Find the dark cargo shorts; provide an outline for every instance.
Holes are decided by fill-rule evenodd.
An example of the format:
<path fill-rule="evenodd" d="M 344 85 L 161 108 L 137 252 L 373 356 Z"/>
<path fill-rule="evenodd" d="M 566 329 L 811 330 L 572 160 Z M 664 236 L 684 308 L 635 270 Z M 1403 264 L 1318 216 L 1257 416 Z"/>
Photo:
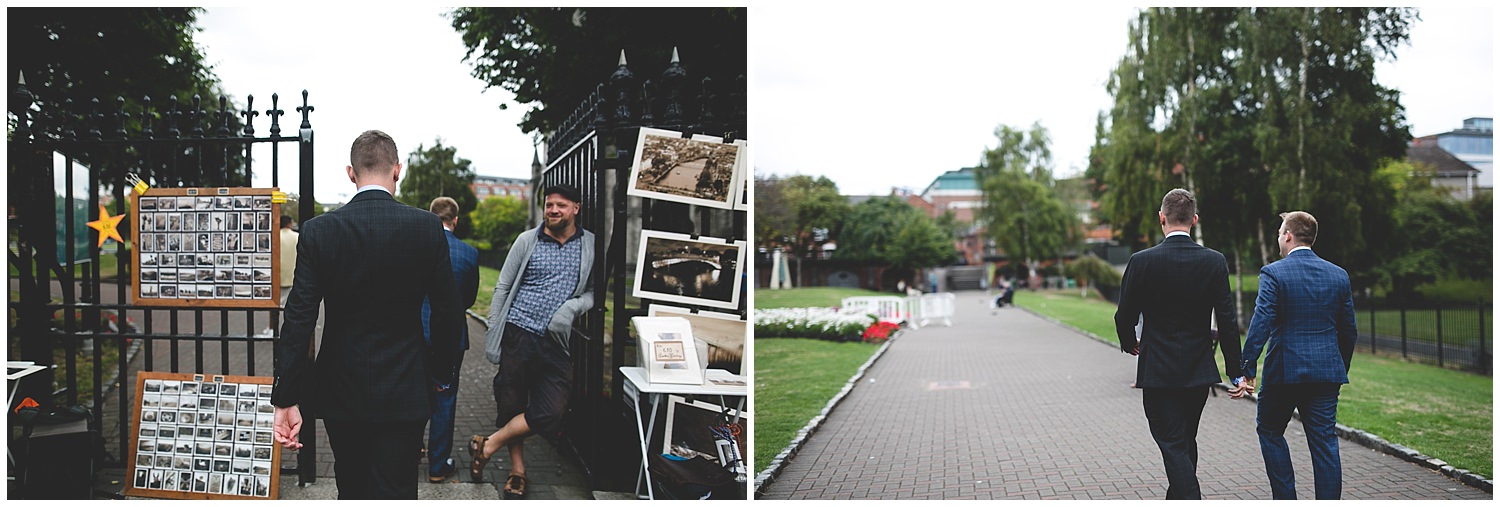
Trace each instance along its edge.
<path fill-rule="evenodd" d="M 561 419 L 566 410 L 572 373 L 571 362 L 565 350 L 556 341 L 534 334 L 507 321 L 502 334 L 501 349 L 501 361 L 493 381 L 493 390 L 498 412 L 495 424 L 497 428 L 502 427 L 517 415 L 524 413 L 526 422 L 534 434 L 551 437 L 559 430 Z"/>

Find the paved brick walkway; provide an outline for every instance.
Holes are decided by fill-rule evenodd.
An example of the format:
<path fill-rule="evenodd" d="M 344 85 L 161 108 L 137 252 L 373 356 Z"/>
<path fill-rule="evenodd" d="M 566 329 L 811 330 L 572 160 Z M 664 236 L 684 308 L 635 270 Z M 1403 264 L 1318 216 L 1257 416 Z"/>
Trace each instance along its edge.
<path fill-rule="evenodd" d="M 1014 307 L 991 313 L 979 292 L 959 294 L 953 327 L 930 327 L 905 332 L 877 362 L 767 489 L 763 499 L 1161 499 L 1167 488 L 1159 451 L 1149 434 L 1138 390 L 1128 387 L 1134 380 L 1135 360 L 1118 349 Z M 1254 430 L 1255 403 L 1220 394 L 1207 400 L 1199 436 L 1199 478 L 1206 499 L 1267 499 L 1271 496 Z M 1491 495 L 1421 467 L 1345 440 L 1341 444 L 1345 499 L 1492 499 Z M 1288 429 L 1301 498 L 1312 498 L 1312 472 L 1299 421 L 1293 420 Z"/>
<path fill-rule="evenodd" d="M 485 325 L 477 319 L 467 318 L 472 346 L 465 355 L 460 375 L 460 387 L 457 405 L 454 459 L 462 472 L 450 477 L 446 484 L 432 485 L 427 484 L 427 461 L 414 462 L 414 471 L 419 477 L 419 499 L 498 499 L 500 486 L 510 469 L 508 454 L 501 452 L 491 462 L 481 488 L 468 483 L 466 442 L 470 435 L 492 433 L 494 429 L 495 408 L 490 384 L 496 368 L 484 358 Z M 595 497 L 578 460 L 538 437 L 527 440 L 526 451 L 529 499 L 591 499 Z M 202 363 L 198 362 L 198 346 L 194 340 L 183 339 L 177 343 L 177 371 L 216 374 L 271 376 L 273 365 L 271 341 L 257 342 L 252 348 L 243 342 L 230 344 L 229 368 L 224 370 L 220 357 L 220 343 L 212 339 L 202 340 Z M 320 420 L 318 426 L 316 487 L 290 491 L 298 485 L 295 475 L 283 476 L 282 497 L 302 499 L 332 499 L 336 493 L 332 453 Z M 150 371 L 172 371 L 173 348 L 168 340 L 157 340 L 148 351 L 143 348 L 134 356 L 125 385 L 130 386 L 127 394 L 133 401 L 136 372 L 145 370 L 148 356 L 151 361 Z M 119 394 L 111 391 L 103 414 L 106 449 L 113 455 L 119 454 L 119 414 L 115 404 Z M 247 327 L 245 311 L 227 313 L 228 328 L 233 336 L 257 332 L 268 326 L 265 312 L 256 313 L 256 321 Z M 123 468 L 104 468 L 94 488 L 100 492 L 123 493 L 127 470 Z M 204 312 L 202 328 L 206 334 L 219 334 L 225 320 L 219 311 Z M 159 333 L 170 332 L 170 311 L 155 311 L 150 325 Z M 191 312 L 183 311 L 178 314 L 178 334 L 190 334 L 197 328 Z M 102 300 L 109 304 L 116 300 L 114 284 L 106 284 Z M 296 467 L 296 453 L 283 451 L 282 467 Z M 145 325 L 144 311 L 132 311 L 127 314 L 138 325 Z"/>

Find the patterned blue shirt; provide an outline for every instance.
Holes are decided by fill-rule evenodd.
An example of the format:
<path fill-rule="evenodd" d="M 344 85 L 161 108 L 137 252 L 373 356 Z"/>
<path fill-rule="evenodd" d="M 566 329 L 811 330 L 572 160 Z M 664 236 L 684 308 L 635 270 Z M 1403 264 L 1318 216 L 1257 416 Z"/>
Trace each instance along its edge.
<path fill-rule="evenodd" d="M 519 281 L 514 305 L 505 320 L 539 336 L 543 336 L 554 314 L 573 293 L 579 280 L 582 249 L 582 231 L 580 227 L 565 243 L 560 243 L 545 233 L 543 228 L 538 228 L 539 241 L 533 249 Z"/>

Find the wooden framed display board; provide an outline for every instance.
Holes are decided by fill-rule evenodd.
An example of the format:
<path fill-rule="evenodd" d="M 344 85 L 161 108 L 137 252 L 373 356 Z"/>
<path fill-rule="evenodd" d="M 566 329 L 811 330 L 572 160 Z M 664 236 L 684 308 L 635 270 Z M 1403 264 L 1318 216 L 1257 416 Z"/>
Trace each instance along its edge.
<path fill-rule="evenodd" d="M 150 188 L 131 203 L 132 231 L 135 246 L 132 250 L 132 294 L 135 304 L 143 306 L 227 307 L 272 308 L 279 306 L 279 234 L 280 206 L 273 204 L 273 195 L 280 192 L 275 188 Z"/>
<path fill-rule="evenodd" d="M 272 378 L 178 373 L 139 372 L 138 376 L 127 481 L 124 495 L 176 499 L 277 499 L 280 474 L 280 448 L 272 437 L 273 409 L 271 404 Z"/>

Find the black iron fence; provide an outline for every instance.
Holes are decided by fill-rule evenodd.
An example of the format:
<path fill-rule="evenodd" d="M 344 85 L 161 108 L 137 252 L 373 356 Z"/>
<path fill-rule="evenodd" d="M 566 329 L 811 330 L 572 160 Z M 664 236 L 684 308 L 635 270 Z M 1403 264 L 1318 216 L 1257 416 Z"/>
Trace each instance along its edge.
<path fill-rule="evenodd" d="M 20 381 L 18 399 L 31 398 L 45 411 L 57 406 L 85 405 L 92 410 L 92 424 L 113 444 L 107 466 L 127 466 L 136 373 L 140 371 L 258 376 L 272 376 L 272 347 L 281 310 L 215 307 L 213 303 L 179 308 L 134 306 L 130 291 L 130 245 L 119 245 L 112 251 L 96 248 L 98 234 L 81 226 L 102 204 L 126 203 L 127 174 L 139 175 L 154 187 L 199 186 L 249 186 L 254 168 L 253 145 L 269 143 L 274 153 L 281 143 L 296 143 L 300 159 L 298 170 L 302 195 L 313 196 L 312 167 L 313 132 L 308 117 L 307 92 L 302 92 L 301 121 L 294 134 L 284 137 L 277 95 L 263 114 L 270 120 L 269 135 L 257 136 L 253 123 L 263 113 L 254 109 L 254 96 L 248 96 L 243 110 L 220 97 L 217 109 L 207 108 L 196 95 L 189 104 L 179 104 L 175 96 L 159 110 L 149 97 L 131 102 L 120 96 L 108 110 L 95 98 L 85 107 L 52 111 L 38 106 L 23 83 L 12 88 L 9 103 L 13 129 L 8 143 L 11 216 L 8 225 L 13 242 L 8 247 L 12 312 L 8 359 L 30 361 L 47 368 Z M 314 425 L 306 425 L 297 470 L 304 483 L 313 481 L 315 444 Z M 270 166 L 271 186 L 279 186 L 280 165 L 273 155 Z M 313 198 L 300 199 L 300 217 L 312 217 Z M 113 273 L 101 272 L 106 256 L 114 261 Z M 129 214 L 120 234 L 130 239 Z"/>
<path fill-rule="evenodd" d="M 1356 320 L 1359 333 L 1359 350 L 1377 354 L 1396 356 L 1486 374 L 1492 374 L 1493 336 L 1493 321 L 1492 306 L 1482 302 L 1471 305 L 1426 305 L 1364 301 L 1356 300 Z"/>
<path fill-rule="evenodd" d="M 687 234 L 742 240 L 747 238 L 747 211 L 715 209 L 625 195 L 640 127 L 648 127 L 721 137 L 727 142 L 745 138 L 745 83 L 743 74 L 732 80 L 690 76 L 685 67 L 673 59 L 655 80 L 640 80 L 624 62 L 580 104 L 554 135 L 547 137 L 547 158 L 541 180 L 533 183 L 533 202 L 541 203 L 540 193 L 549 185 L 565 183 L 580 189 L 583 202 L 578 224 L 595 233 L 595 307 L 575 324 L 571 348 L 574 361 L 574 381 L 567 415 L 564 420 L 565 438 L 584 466 L 594 487 L 607 490 L 631 490 L 639 465 L 639 448 L 635 446 L 635 426 L 623 401 L 623 380 L 618 368 L 634 363 L 634 345 L 629 339 L 630 317 L 646 314 L 653 301 L 629 299 L 639 232 L 642 228 Z M 745 298 L 740 298 L 739 314 L 745 315 Z"/>

